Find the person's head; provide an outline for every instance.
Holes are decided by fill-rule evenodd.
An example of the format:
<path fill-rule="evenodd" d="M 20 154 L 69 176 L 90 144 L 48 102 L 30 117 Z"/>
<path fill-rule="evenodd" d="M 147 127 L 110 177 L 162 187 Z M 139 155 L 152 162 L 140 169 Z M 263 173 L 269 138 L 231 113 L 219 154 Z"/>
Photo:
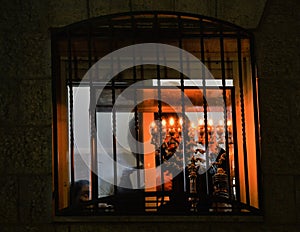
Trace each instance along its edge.
<path fill-rule="evenodd" d="M 84 202 L 88 201 L 89 199 L 89 192 L 90 194 L 89 185 L 89 181 L 87 180 L 77 180 L 72 187 L 71 192 L 72 195 L 71 204 L 75 206 L 79 206 Z"/>

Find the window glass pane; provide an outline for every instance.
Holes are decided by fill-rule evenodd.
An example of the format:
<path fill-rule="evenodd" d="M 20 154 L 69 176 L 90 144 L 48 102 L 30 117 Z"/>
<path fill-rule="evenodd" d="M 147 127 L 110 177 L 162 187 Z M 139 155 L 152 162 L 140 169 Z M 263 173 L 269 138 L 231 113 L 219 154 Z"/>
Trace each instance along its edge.
<path fill-rule="evenodd" d="M 73 87 L 73 128 L 68 128 L 73 130 L 74 138 L 74 181 L 83 180 L 90 180 L 91 155 L 90 148 L 90 140 L 91 138 L 90 133 L 89 114 L 89 110 L 90 94 L 89 87 Z M 72 157 L 69 158 L 72 159 Z"/>

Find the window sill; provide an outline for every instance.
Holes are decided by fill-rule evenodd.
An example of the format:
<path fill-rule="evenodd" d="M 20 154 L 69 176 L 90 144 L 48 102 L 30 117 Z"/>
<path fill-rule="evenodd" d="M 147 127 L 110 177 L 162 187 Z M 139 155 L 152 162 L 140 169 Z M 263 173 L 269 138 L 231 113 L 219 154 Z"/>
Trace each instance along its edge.
<path fill-rule="evenodd" d="M 178 216 L 161 215 L 159 216 L 137 216 L 131 215 L 133 216 L 54 216 L 53 221 L 58 223 L 69 222 L 169 222 L 173 221 L 180 222 L 263 222 L 265 218 L 261 215 L 249 215 L 245 216 L 237 215 L 215 215 L 211 216 L 200 215 Z"/>

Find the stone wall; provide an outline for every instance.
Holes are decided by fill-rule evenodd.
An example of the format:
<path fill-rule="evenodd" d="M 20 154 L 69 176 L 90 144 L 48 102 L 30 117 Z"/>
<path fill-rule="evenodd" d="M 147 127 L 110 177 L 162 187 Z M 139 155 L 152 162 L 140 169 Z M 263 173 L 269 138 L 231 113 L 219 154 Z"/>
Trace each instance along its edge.
<path fill-rule="evenodd" d="M 47 232 L 112 231 L 192 231 L 196 230 L 207 231 L 297 231 L 300 226 L 300 162 L 297 158 L 300 150 L 300 125 L 298 121 L 300 117 L 300 80 L 297 76 L 300 72 L 300 54 L 299 50 L 300 30 L 300 4 L 298 0 L 253 0 L 132 0 L 32 0 L 20 1 L 14 0 L 6 1 L 2 0 L 0 11 L 0 73 L 1 77 L 0 96 L 0 231 L 43 231 Z M 95 223 L 71 223 L 55 222 L 52 216 L 52 138 L 51 53 L 50 28 L 63 26 L 92 17 L 111 13 L 126 12 L 131 10 L 164 10 L 190 12 L 214 17 L 234 23 L 245 28 L 253 30 L 256 39 L 255 48 L 259 80 L 262 160 L 264 211 L 263 220 L 219 217 L 194 218 L 184 222 L 185 219 L 175 221 L 171 218 L 138 220 L 131 218 L 121 221 L 117 219 Z"/>

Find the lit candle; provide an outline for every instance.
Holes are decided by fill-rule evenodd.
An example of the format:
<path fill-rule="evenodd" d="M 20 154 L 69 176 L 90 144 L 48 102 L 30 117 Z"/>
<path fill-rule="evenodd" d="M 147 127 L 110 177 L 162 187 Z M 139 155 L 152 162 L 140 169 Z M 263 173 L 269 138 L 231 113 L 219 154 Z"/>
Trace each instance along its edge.
<path fill-rule="evenodd" d="M 153 121 L 150 126 L 152 127 L 150 128 L 155 128 L 156 127 L 156 123 Z"/>
<path fill-rule="evenodd" d="M 230 120 L 228 120 L 227 123 L 228 126 L 231 126 L 232 125 L 232 121 Z"/>
<path fill-rule="evenodd" d="M 182 127 L 183 121 L 183 120 L 180 116 L 179 121 L 179 123 Z"/>
<path fill-rule="evenodd" d="M 228 132 L 231 133 L 232 131 L 232 121 L 230 120 L 227 121 Z"/>
<path fill-rule="evenodd" d="M 173 117 L 171 117 L 169 121 L 169 125 L 172 126 L 174 126 L 174 122 L 175 124 Z"/>
<path fill-rule="evenodd" d="M 204 120 L 203 119 L 199 119 L 198 125 L 199 124 L 200 125 L 204 125 Z"/>

